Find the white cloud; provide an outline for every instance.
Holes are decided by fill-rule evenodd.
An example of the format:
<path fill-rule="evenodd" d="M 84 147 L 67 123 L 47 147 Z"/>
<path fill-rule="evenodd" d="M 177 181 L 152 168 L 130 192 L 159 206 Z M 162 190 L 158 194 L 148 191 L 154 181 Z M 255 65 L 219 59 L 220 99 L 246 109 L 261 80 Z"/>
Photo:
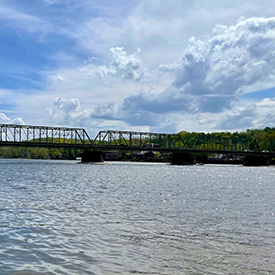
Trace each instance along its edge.
<path fill-rule="evenodd" d="M 4 113 L 0 113 L 0 122 L 5 124 L 6 123 L 11 123 L 11 119 L 7 117 Z"/>
<path fill-rule="evenodd" d="M 271 109 L 275 108 L 275 100 L 273 99 L 267 98 L 263 98 L 265 99 L 261 99 L 263 100 L 259 102 L 258 101 L 257 106 L 262 107 L 264 107 L 273 108 Z"/>
<path fill-rule="evenodd" d="M 272 127 L 274 127 L 275 123 L 275 98 L 271 99 L 267 98 L 264 98 L 263 100 L 257 103 L 256 104 L 259 114 L 260 114 L 258 118 L 256 126 L 260 128 L 263 128 L 267 126 Z"/>
<path fill-rule="evenodd" d="M 77 86 L 86 83 L 81 89 L 86 89 L 85 96 L 81 96 L 82 103 L 89 94 L 87 87 L 92 87 L 89 106 L 84 109 L 80 108 L 79 102 L 62 99 L 57 100 L 47 112 L 53 120 L 65 124 L 71 122 L 75 125 L 83 124 L 83 118 L 98 121 L 108 120 L 110 125 L 124 122 L 129 128 L 149 126 L 154 130 L 177 129 L 177 123 L 187 117 L 195 123 L 209 129 L 241 129 L 261 125 L 260 120 L 264 121 L 264 117 L 260 118 L 260 104 L 274 104 L 267 100 L 257 105 L 251 104 L 245 107 L 238 107 L 241 97 L 245 93 L 267 88 L 273 86 L 275 75 L 272 68 L 275 64 L 275 18 L 255 18 L 245 19 L 241 18 L 235 25 L 229 26 L 218 25 L 213 30 L 212 35 L 200 40 L 193 37 L 189 39 L 189 44 L 178 62 L 160 65 L 158 71 L 164 73 L 159 75 L 155 71 L 150 71 L 141 79 L 144 70 L 142 57 L 137 54 L 127 55 L 123 48 L 111 48 L 112 59 L 109 66 L 99 66 L 93 63 L 81 68 L 77 77 L 73 72 L 73 77 L 66 75 L 66 70 L 62 75 L 63 81 L 59 81 L 60 89 L 67 91 L 69 97 Z M 140 79 L 137 86 L 129 86 L 125 80 L 136 80 Z M 99 72 L 104 80 L 100 82 L 94 75 Z M 166 79 L 165 85 L 169 87 L 161 90 L 163 84 L 162 79 Z M 149 87 L 154 85 L 157 92 L 151 92 Z M 188 117 L 188 114 L 197 114 L 192 118 Z M 213 113 L 217 114 L 217 118 L 213 117 Z M 179 120 L 174 120 L 175 116 L 179 117 Z M 70 87 L 74 88 L 69 94 Z M 171 80 L 169 86 L 167 80 Z"/>
<path fill-rule="evenodd" d="M 127 55 L 123 47 L 118 47 L 114 48 L 111 48 L 110 51 L 112 54 L 113 59 L 114 59 L 110 66 L 103 66 L 98 69 L 97 74 L 99 77 L 103 78 L 107 77 L 120 78 L 127 80 L 132 80 L 139 81 L 143 76 L 144 72 L 142 68 L 142 63 L 140 59 L 139 59 L 137 55 L 140 51 L 140 49 L 138 49 L 137 53 L 136 53 L 132 55 Z"/>
<path fill-rule="evenodd" d="M 208 1 L 202 0 L 186 1 L 170 0 L 172 1 L 158 0 L 142 0 L 138 1 L 116 1 L 115 3 L 101 4 L 97 1 L 85 1 L 84 5 L 88 8 L 87 3 L 92 2 L 91 6 L 96 6 L 100 15 L 87 18 L 87 20 L 81 24 L 76 24 L 73 32 L 79 44 L 86 49 L 92 49 L 93 53 L 99 54 L 101 56 L 111 47 L 123 46 L 128 51 L 133 51 L 139 46 L 142 50 L 142 54 L 144 65 L 151 68 L 161 63 L 173 62 L 178 59 L 183 50 L 188 44 L 188 38 L 192 36 L 201 38 L 211 30 L 216 24 L 230 25 L 242 16 L 249 18 L 255 16 L 273 16 L 275 12 L 275 8 L 272 1 L 264 1 L 256 0 L 252 1 L 241 0 L 233 2 L 228 0 L 218 1 Z M 112 8 L 108 7 L 112 4 Z"/>
<path fill-rule="evenodd" d="M 13 124 L 21 125 L 25 125 L 25 122 L 21 119 L 23 118 L 17 118 L 15 119 L 14 119 L 10 122 Z"/>
<path fill-rule="evenodd" d="M 232 110 L 228 110 L 214 117 L 213 114 L 207 113 L 198 115 L 197 118 L 200 124 L 208 124 L 212 129 L 217 130 L 241 130 L 249 128 L 257 128 L 274 127 L 275 123 L 275 99 L 265 98 L 263 100 L 257 103 L 250 103 L 243 107 L 236 107 Z"/>
<path fill-rule="evenodd" d="M 96 120 L 114 120 L 116 115 L 114 103 L 107 103 L 100 105 L 95 106 L 97 107 L 91 108 L 83 108 L 81 107 L 79 99 L 76 98 L 66 99 L 62 97 L 59 97 L 52 101 L 51 107 L 46 109 L 47 114 L 50 121 L 56 124 L 61 124 L 69 126 L 83 125 L 88 126 Z"/>
<path fill-rule="evenodd" d="M 57 97 L 52 103 L 52 107 L 46 109 L 50 122 L 57 124 L 74 125 L 77 120 L 79 116 L 80 103 L 78 99 L 76 98 L 72 98 L 69 100 L 65 99 L 61 97 Z"/>
<path fill-rule="evenodd" d="M 19 118 L 11 119 L 11 118 L 6 116 L 4 113 L 0 113 L 0 123 L 5 124 L 12 124 L 23 125 L 26 123 L 21 119 L 23 118 Z"/>
<path fill-rule="evenodd" d="M 257 121 L 258 115 L 257 109 L 255 104 L 254 103 L 250 103 L 245 107 L 238 107 L 232 110 L 228 111 L 224 113 L 218 118 L 218 122 L 215 124 L 214 129 L 225 130 L 225 129 L 230 130 L 246 129 L 254 126 Z"/>
<path fill-rule="evenodd" d="M 225 26 L 217 25 L 213 31 L 213 36 L 200 40 L 191 37 L 188 46 L 179 62 L 160 66 L 160 71 L 168 72 L 174 75 L 174 81 L 170 88 L 157 96 L 148 95 L 144 93 L 138 94 L 125 99 L 123 109 L 132 114 L 134 119 L 135 110 L 139 112 L 167 113 L 171 112 L 192 113 L 220 113 L 233 108 L 239 101 L 243 93 L 256 91 L 255 87 L 263 89 L 274 86 L 275 74 L 273 69 L 275 65 L 275 18 L 251 18 L 249 19 L 240 19 L 235 26 Z M 253 121 L 248 119 L 247 124 Z"/>
<path fill-rule="evenodd" d="M 104 104 L 96 106 L 92 112 L 91 110 L 91 116 L 92 118 L 109 119 L 116 119 L 116 114 L 115 105 L 113 102 L 109 102 Z"/>
<path fill-rule="evenodd" d="M 5 112 L 0 112 L 0 123 L 5 124 L 15 124 L 24 125 L 25 123 L 22 118 L 19 117 L 18 118 L 16 113 L 8 110 L 7 109 L 3 109 L 1 110 Z M 2 100 L 0 103 L 2 108 L 4 107 L 3 104 L 9 105 L 7 103 L 7 102 L 11 103 L 10 96 L 15 97 L 14 94 L 10 94 L 8 90 L 4 90 L 0 89 L 0 96 Z M 7 113 L 10 112 L 10 113 L 7 117 L 6 113 Z"/>
<path fill-rule="evenodd" d="M 60 97 L 53 100 L 51 107 L 46 109 L 47 113 L 48 120 L 49 124 L 60 125 L 67 127 L 84 127 L 91 135 L 92 138 L 94 136 L 101 130 L 113 129 L 118 130 L 128 130 L 130 129 L 134 131 L 149 131 L 149 126 L 139 125 L 141 126 L 134 126 L 130 127 L 118 114 L 113 103 L 108 103 L 97 106 L 93 108 L 82 108 L 78 99 L 74 98 L 68 99 L 62 98 L 64 97 Z"/>
<path fill-rule="evenodd" d="M 79 100 L 75 98 L 73 98 L 69 100 L 67 100 L 63 98 L 58 98 L 53 101 L 53 108 L 56 110 L 67 113 L 71 113 L 77 111 L 79 109 L 80 105 Z"/>

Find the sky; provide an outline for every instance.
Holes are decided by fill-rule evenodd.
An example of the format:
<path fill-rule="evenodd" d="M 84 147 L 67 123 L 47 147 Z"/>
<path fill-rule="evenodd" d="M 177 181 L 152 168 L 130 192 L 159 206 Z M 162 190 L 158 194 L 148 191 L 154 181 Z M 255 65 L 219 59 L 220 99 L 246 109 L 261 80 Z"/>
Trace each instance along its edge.
<path fill-rule="evenodd" d="M 130 0 L 1 0 L 0 9 L 0 123 L 7 123 L 46 126 L 55 126 L 85 128 L 93 138 L 100 130 L 121 130 L 166 133 L 177 133 L 181 131 L 195 132 L 242 131 L 253 128 L 275 127 L 275 8 L 274 1 L 268 0 L 239 1 L 219 0 Z"/>

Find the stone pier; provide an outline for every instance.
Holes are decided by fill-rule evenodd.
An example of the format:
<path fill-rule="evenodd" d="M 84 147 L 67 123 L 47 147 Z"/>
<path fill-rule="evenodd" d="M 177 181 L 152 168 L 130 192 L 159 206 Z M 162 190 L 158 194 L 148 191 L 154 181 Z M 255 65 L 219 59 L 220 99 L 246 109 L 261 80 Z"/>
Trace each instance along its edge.
<path fill-rule="evenodd" d="M 84 152 L 83 150 L 81 162 L 85 163 L 90 162 L 101 162 L 105 161 L 103 159 L 103 155 L 101 151 L 92 150 L 94 151 L 89 150 L 85 150 Z"/>
<path fill-rule="evenodd" d="M 196 164 L 196 154 L 181 152 L 174 152 L 172 156 L 172 165 L 192 165 Z"/>

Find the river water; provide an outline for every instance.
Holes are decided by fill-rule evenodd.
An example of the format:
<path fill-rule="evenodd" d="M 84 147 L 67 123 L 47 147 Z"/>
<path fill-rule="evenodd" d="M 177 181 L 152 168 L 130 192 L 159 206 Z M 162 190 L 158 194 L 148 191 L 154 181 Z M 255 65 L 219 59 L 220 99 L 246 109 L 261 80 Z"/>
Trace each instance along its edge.
<path fill-rule="evenodd" d="M 75 161 L 10 160 L 2 159 L 0 163 L 0 275 L 21 274 L 154 274 L 275 274 L 275 167 L 248 167 L 224 165 L 174 166 L 168 164 L 138 163 L 113 163 L 97 165 L 80 164 Z"/>

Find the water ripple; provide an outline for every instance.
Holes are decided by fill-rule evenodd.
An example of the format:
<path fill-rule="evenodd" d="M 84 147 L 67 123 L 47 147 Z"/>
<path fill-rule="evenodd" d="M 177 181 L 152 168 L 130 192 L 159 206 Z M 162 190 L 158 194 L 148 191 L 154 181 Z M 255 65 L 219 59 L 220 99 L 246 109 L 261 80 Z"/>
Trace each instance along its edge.
<path fill-rule="evenodd" d="M 160 164 L 113 163 L 109 165 L 80 165 L 72 161 L 0 160 L 1 191 L 0 196 L 0 274 L 8 275 L 53 274 L 214 274 L 273 274 L 275 267 L 275 236 L 274 167 L 210 166 L 175 166 Z"/>

